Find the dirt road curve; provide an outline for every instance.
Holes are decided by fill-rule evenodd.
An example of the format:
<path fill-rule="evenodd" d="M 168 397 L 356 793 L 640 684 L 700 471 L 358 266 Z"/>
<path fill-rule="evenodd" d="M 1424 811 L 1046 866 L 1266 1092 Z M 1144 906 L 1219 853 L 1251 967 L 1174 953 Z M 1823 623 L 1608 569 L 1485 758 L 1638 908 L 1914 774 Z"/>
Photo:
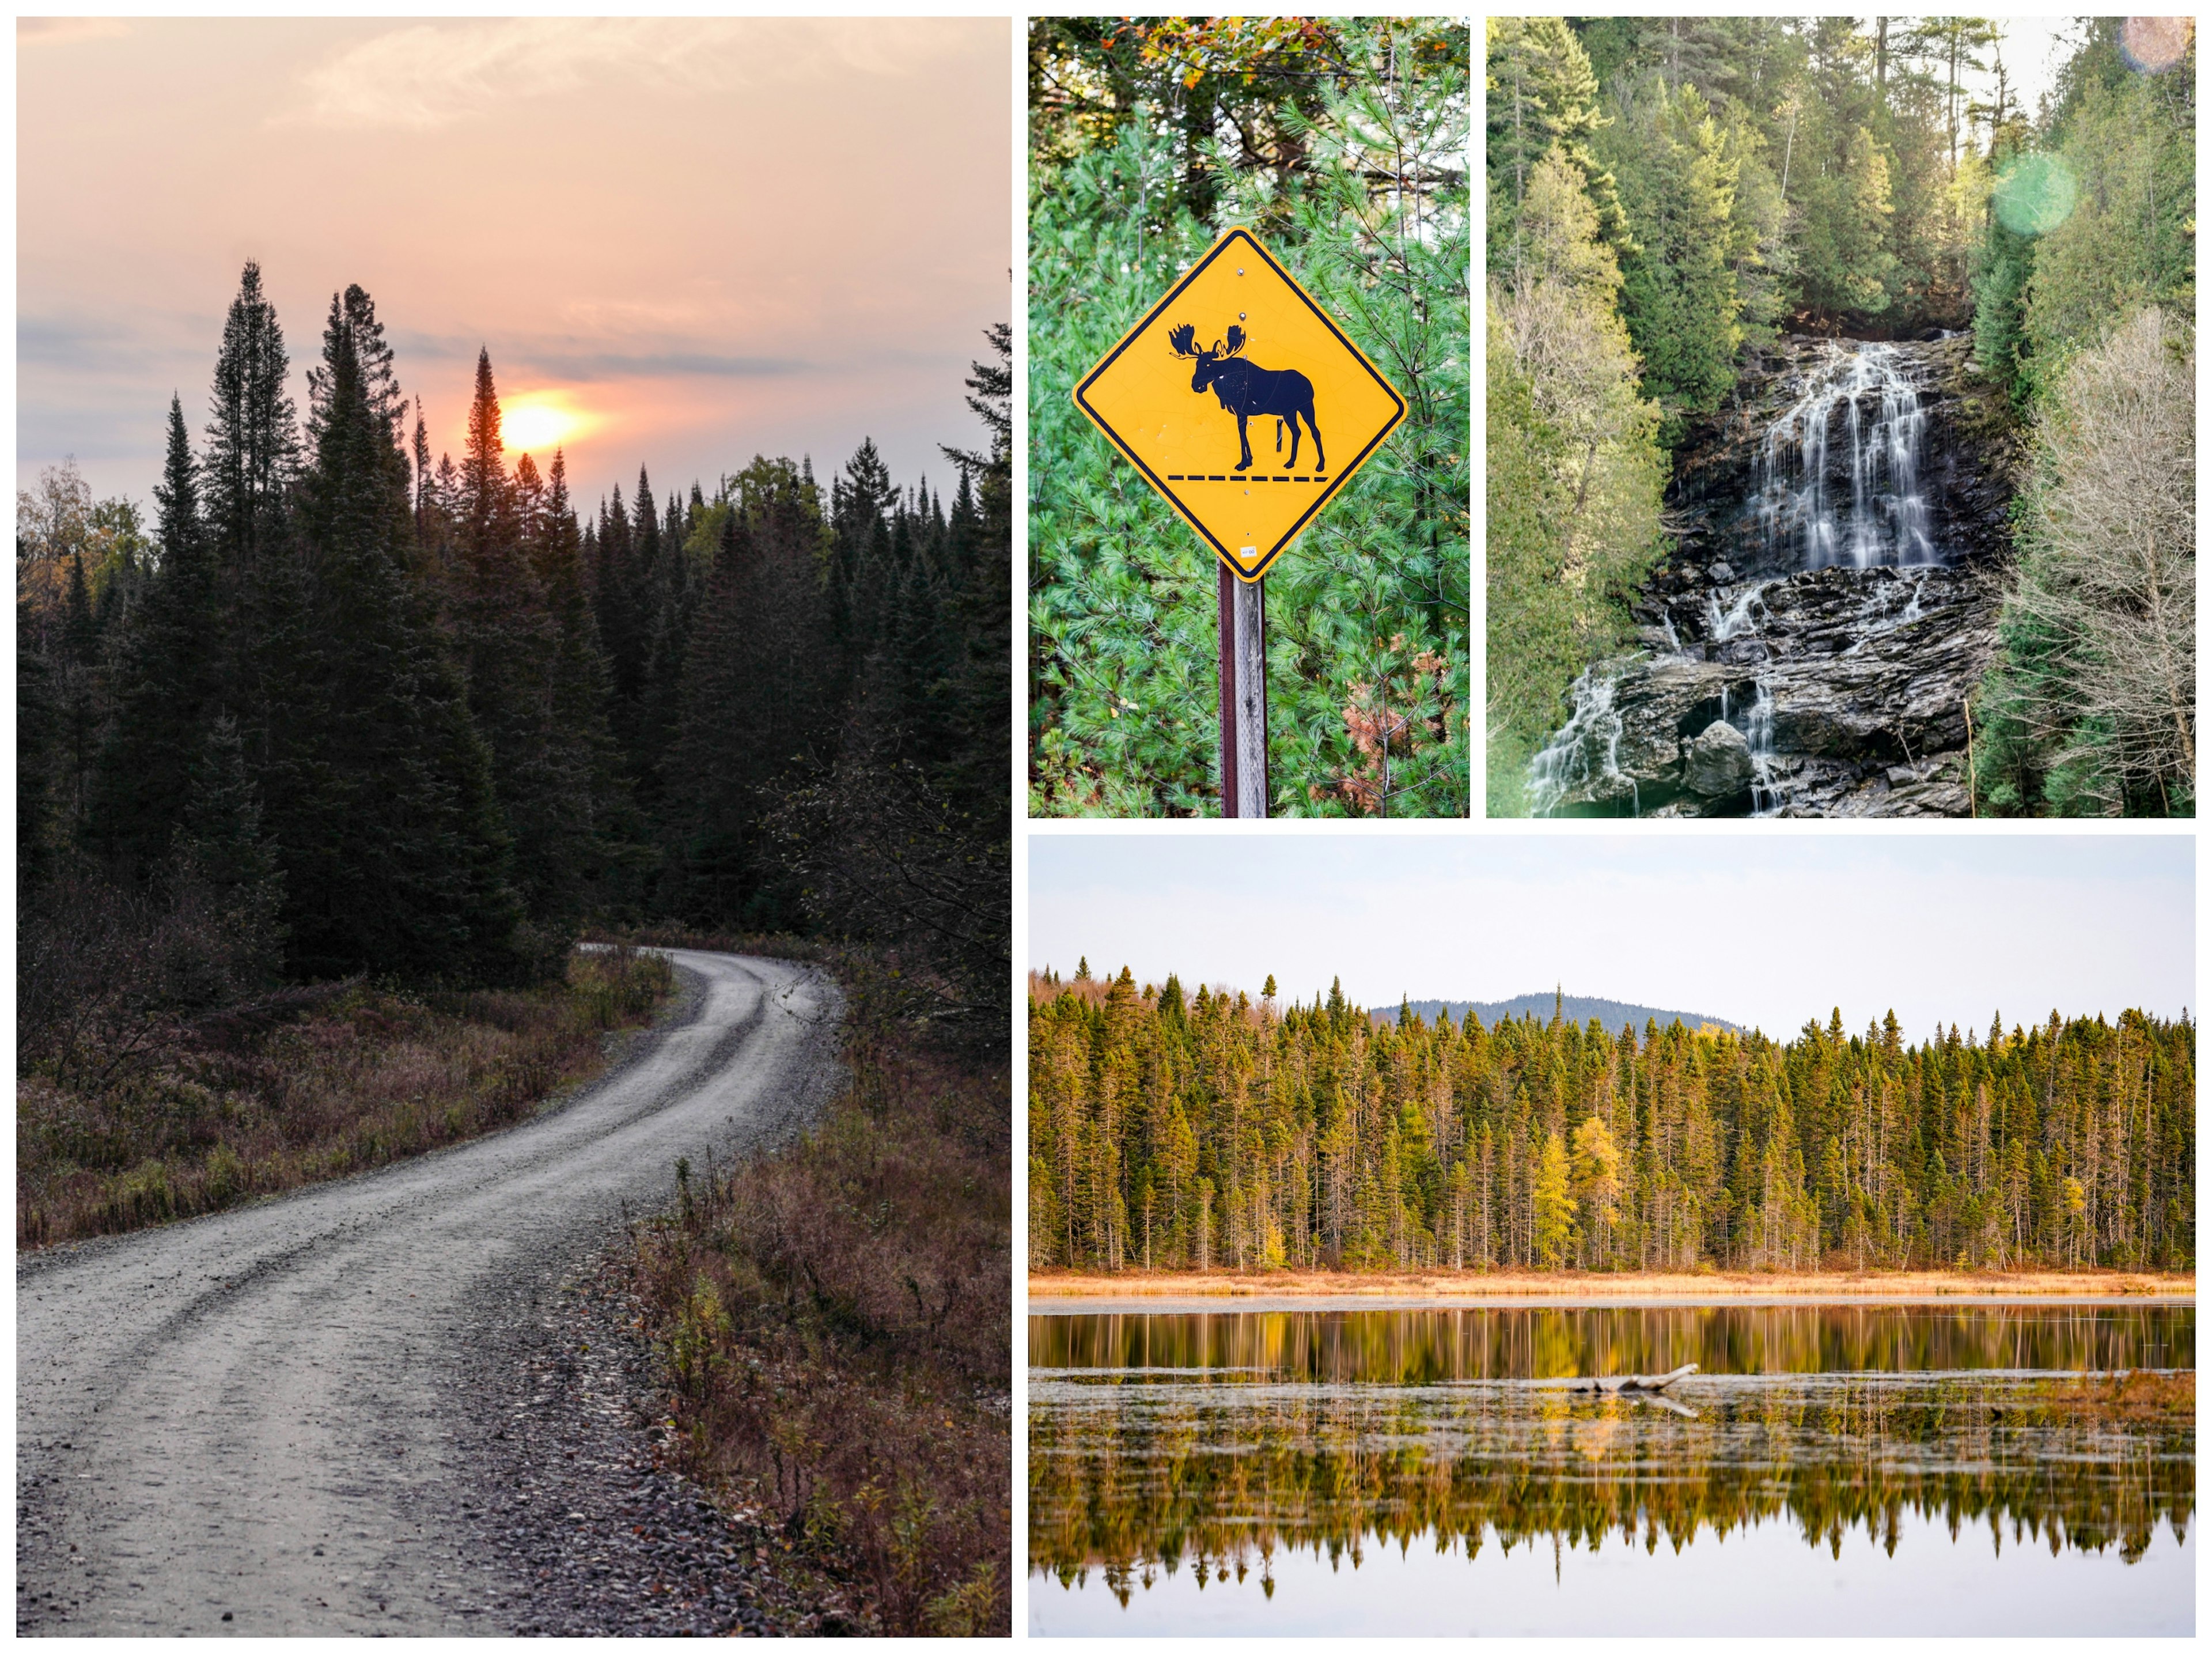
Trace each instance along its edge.
<path fill-rule="evenodd" d="M 483 1633 L 509 1628 L 472 1542 L 471 1462 L 501 1323 L 605 1244 L 622 1214 L 665 1202 L 676 1160 L 765 1145 L 799 1127 L 830 1094 L 837 990 L 824 977 L 796 964 L 679 952 L 684 997 L 664 1027 L 636 1038 L 616 1068 L 558 1112 L 498 1135 L 386 1170 L 211 1218 L 27 1258 L 17 1273 L 19 1628 L 85 1634 Z"/>

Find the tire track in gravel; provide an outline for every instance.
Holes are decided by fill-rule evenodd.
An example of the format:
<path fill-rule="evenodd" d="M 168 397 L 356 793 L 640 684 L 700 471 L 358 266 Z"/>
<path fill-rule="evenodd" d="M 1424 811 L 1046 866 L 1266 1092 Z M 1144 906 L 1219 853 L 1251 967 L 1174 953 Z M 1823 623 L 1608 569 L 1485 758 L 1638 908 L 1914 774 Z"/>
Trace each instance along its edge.
<path fill-rule="evenodd" d="M 818 971 L 787 962 L 677 951 L 683 994 L 659 1027 L 632 1039 L 615 1068 L 554 1112 L 497 1134 L 366 1175 L 194 1221 L 25 1256 L 17 1268 L 18 1631 L 90 1634 L 451 1633 L 584 1628 L 559 1600 L 590 1600 L 596 1630 L 678 1629 L 668 1605 L 687 1602 L 682 1629 L 770 1628 L 797 1610 L 744 1587 L 746 1537 L 690 1510 L 688 1543 L 713 1546 L 737 1572 L 704 1585 L 563 1593 L 548 1573 L 545 1513 L 526 1511 L 500 1402 L 547 1361 L 562 1283 L 584 1280 L 631 1210 L 665 1199 L 676 1158 L 744 1153 L 781 1141 L 811 1119 L 834 1091 L 838 990 Z M 597 1500 L 575 1535 L 661 1532 L 640 1515 L 699 1501 L 635 1456 L 643 1437 L 618 1425 L 608 1381 L 584 1414 L 615 1432 L 580 1461 L 594 1474 L 541 1479 L 574 1511 Z M 629 1572 L 666 1570 L 674 1529 L 628 1548 Z M 608 1579 L 603 1543 L 578 1558 L 588 1580 Z M 629 1622 L 606 1605 L 635 1600 L 641 1607 Z M 644 1390 L 633 1351 L 630 1394 Z"/>

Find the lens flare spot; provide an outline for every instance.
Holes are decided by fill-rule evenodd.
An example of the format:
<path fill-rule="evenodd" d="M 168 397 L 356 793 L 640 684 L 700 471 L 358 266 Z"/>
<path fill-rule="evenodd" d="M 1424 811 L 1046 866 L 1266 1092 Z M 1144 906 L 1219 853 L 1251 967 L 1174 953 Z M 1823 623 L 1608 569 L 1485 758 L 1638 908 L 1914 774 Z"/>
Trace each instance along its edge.
<path fill-rule="evenodd" d="M 545 453 L 574 438 L 588 427 L 588 418 L 556 393 L 525 393 L 502 402 L 501 423 L 503 445 L 511 453 Z"/>
<path fill-rule="evenodd" d="M 1992 202 L 2000 220 L 2016 234 L 2032 237 L 2045 235 L 2065 222 L 2075 206 L 2079 189 L 2070 170 L 2058 156 L 2043 154 L 2031 154 L 2018 157 L 2005 167 L 1994 190 Z"/>
<path fill-rule="evenodd" d="M 2124 57 L 2131 67 L 2141 73 L 2158 74 L 2176 66 L 2186 53 L 2193 36 L 2193 17 L 2128 17 L 2123 25 L 2120 44 Z"/>

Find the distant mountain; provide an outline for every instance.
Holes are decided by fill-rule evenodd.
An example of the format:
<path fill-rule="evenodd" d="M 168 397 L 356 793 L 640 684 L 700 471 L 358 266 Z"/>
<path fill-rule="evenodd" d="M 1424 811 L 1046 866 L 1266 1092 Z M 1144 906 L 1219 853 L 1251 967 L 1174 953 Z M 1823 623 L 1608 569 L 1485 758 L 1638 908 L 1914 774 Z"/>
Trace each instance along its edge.
<path fill-rule="evenodd" d="M 1565 995 L 1562 1013 L 1568 1022 L 1583 1024 L 1595 1018 L 1611 1033 L 1630 1025 L 1641 1033 L 1647 1021 L 1655 1021 L 1663 1029 L 1677 1020 L 1692 1030 L 1705 1025 L 1738 1033 L 1749 1031 L 1741 1025 L 1711 1014 L 1668 1010 L 1587 996 Z M 1411 1001 L 1411 1010 L 1432 1025 L 1440 1014 L 1448 1012 L 1456 1022 L 1472 1009 L 1486 1028 L 1504 1019 L 1534 1015 L 1548 1023 L 1554 1012 L 1555 994 L 1543 991 L 1496 1002 L 1450 1001 L 1433 999 Z M 1370 1013 L 1377 1022 L 1395 1023 L 1398 1007 L 1375 1007 Z"/>

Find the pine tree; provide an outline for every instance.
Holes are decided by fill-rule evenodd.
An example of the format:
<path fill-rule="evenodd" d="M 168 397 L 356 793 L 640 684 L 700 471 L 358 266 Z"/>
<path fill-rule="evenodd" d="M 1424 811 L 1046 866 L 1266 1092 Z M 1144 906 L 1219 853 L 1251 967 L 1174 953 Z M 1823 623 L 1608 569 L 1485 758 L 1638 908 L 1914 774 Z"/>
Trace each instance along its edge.
<path fill-rule="evenodd" d="M 373 299 L 357 284 L 349 284 L 341 295 L 334 295 L 325 331 L 325 352 L 332 335 L 342 329 L 349 333 L 356 358 L 359 362 L 373 414 L 389 429 L 396 451 L 404 446 L 410 402 L 400 393 L 392 351 L 375 313 Z M 307 441 L 311 449 L 319 444 L 331 389 L 328 368 L 319 364 L 309 368 L 310 411 L 307 423 Z M 415 433 L 419 467 L 427 462 L 427 434 L 418 414 Z"/>
<path fill-rule="evenodd" d="M 759 825 L 784 797 L 819 775 L 831 757 L 835 710 L 828 697 L 827 616 L 818 575 L 821 529 L 817 504 L 788 463 L 757 462 L 739 481 L 725 538 L 690 638 L 682 720 L 671 748 L 665 811 L 684 867 L 682 901 L 688 912 L 752 923 L 793 922 L 798 893 L 780 871 Z"/>
<path fill-rule="evenodd" d="M 174 851 L 174 876 L 204 886 L 235 956 L 246 961 L 250 975 L 264 982 L 274 979 L 282 964 L 283 879 L 276 850 L 263 830 L 259 800 L 248 773 L 236 721 L 226 714 L 216 715 L 193 767 L 191 787 Z"/>
<path fill-rule="evenodd" d="M 533 926 L 542 969 L 553 971 L 565 957 L 599 871 L 593 821 L 594 745 L 590 727 L 559 715 L 564 639 L 523 543 L 524 527 L 516 490 L 506 471 L 498 397 L 488 350 L 480 351 L 461 476 L 460 526 L 452 593 L 452 624 L 471 721 L 489 747 L 496 795 L 514 843 L 513 879 Z"/>

